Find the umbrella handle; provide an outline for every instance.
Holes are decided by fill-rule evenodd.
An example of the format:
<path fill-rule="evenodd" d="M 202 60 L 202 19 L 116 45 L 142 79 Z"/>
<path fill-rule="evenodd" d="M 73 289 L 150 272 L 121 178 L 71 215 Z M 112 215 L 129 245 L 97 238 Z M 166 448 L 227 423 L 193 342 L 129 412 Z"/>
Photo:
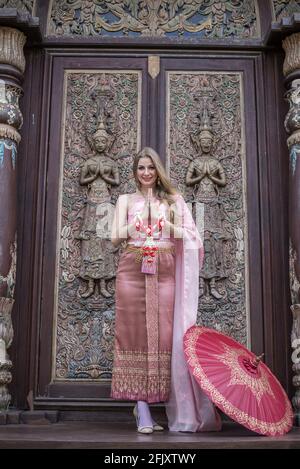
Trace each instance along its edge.
<path fill-rule="evenodd" d="M 255 355 L 254 359 L 250 359 L 249 357 L 243 359 L 243 363 L 246 369 L 251 373 L 256 374 L 258 366 L 264 354 L 260 354 L 262 355 L 256 356 Z"/>
<path fill-rule="evenodd" d="M 263 353 L 260 355 L 255 357 L 253 361 L 251 359 L 251 365 L 256 369 L 258 366 L 260 362 L 264 356 L 264 353 Z"/>

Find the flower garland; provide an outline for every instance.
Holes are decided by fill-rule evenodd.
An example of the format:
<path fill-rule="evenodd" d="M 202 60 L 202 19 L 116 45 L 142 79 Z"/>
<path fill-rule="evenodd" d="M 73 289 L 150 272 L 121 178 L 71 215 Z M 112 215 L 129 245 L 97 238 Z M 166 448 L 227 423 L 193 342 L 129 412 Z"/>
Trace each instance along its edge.
<path fill-rule="evenodd" d="M 164 217 L 160 216 L 157 221 L 157 223 L 152 226 L 152 224 L 144 225 L 143 221 L 137 212 L 135 219 L 135 225 L 136 231 L 141 233 L 145 233 L 146 239 L 142 247 L 142 267 L 141 271 L 144 273 L 155 274 L 156 272 L 157 255 L 158 247 L 154 240 L 154 236 L 162 232 L 163 227 L 165 223 Z M 159 231 L 155 232 L 156 228 Z"/>

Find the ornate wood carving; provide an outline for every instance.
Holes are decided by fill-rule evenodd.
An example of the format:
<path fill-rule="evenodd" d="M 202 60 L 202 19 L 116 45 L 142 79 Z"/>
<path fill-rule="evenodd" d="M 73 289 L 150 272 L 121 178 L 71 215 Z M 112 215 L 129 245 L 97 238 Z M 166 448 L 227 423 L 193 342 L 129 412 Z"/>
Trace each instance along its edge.
<path fill-rule="evenodd" d="M 204 242 L 205 255 L 203 268 L 200 274 L 199 322 L 206 326 L 222 330 L 243 343 L 247 342 L 246 285 L 246 274 L 245 270 L 247 226 L 245 201 L 243 196 L 245 183 L 243 145 L 241 79 L 240 73 L 170 72 L 168 82 L 168 103 L 169 107 L 167 121 L 169 126 L 168 137 L 168 163 L 171 179 L 180 188 L 191 208 Z M 206 140 L 210 135 L 213 142 L 213 147 Z"/>
<path fill-rule="evenodd" d="M 19 70 L 23 72 L 25 67 L 23 48 L 26 39 L 24 34 L 11 28 L 3 27 L 0 31 L 0 64 L 8 64 L 6 73 L 2 75 L 5 79 L 0 81 L 0 228 L 0 243 L 1 247 L 0 254 L 0 411 L 8 408 L 11 398 L 6 386 L 11 382 L 12 377 L 10 370 L 12 363 L 9 359 L 6 350 L 11 344 L 13 337 L 13 331 L 11 319 L 11 312 L 13 307 L 16 271 L 16 170 L 17 144 L 21 138 L 18 131 L 22 125 L 23 121 L 21 112 L 19 108 L 19 99 L 22 94 L 22 90 L 16 76 L 20 76 Z"/>
<path fill-rule="evenodd" d="M 140 144 L 140 96 L 141 77 L 140 72 L 104 71 L 68 71 L 65 76 L 64 147 L 62 157 L 62 183 L 59 244 L 60 248 L 57 273 L 58 283 L 57 287 L 56 334 L 55 379 L 94 379 L 105 380 L 110 379 L 113 355 L 114 313 L 114 280 L 118 257 L 118 252 L 110 242 L 110 224 L 112 211 L 119 193 L 132 192 L 135 187 L 132 172 L 132 159 Z"/>
<path fill-rule="evenodd" d="M 286 37 L 283 43 L 283 48 L 285 52 L 285 58 L 283 66 L 283 72 L 285 76 L 296 70 L 298 70 L 300 66 L 300 56 L 299 51 L 300 41 L 300 37 L 299 33 Z"/>
<path fill-rule="evenodd" d="M 283 42 L 283 47 L 286 54 L 283 69 L 285 75 L 293 74 L 294 79 L 288 81 L 288 89 L 286 95 L 289 105 L 289 110 L 285 119 L 285 126 L 286 130 L 290 135 L 287 140 L 287 144 L 290 152 L 290 177 L 289 181 L 290 187 L 289 207 L 290 225 L 290 286 L 292 305 L 291 307 L 293 315 L 293 325 L 291 337 L 292 347 L 294 351 L 292 355 L 293 367 L 294 374 L 293 383 L 296 388 L 296 393 L 293 399 L 297 424 L 300 425 L 300 364 L 299 366 L 300 340 L 299 315 L 300 311 L 300 232 L 299 228 L 300 224 L 300 164 L 299 160 L 300 146 L 300 55 L 299 51 L 300 39 L 300 34 L 296 33 L 286 38 Z"/>
<path fill-rule="evenodd" d="M 25 11 L 31 14 L 33 14 L 35 0 L 1 0 L 0 3 L 0 7 L 3 8 L 14 8 L 21 11 Z"/>
<path fill-rule="evenodd" d="M 26 36 L 22 32 L 12 28 L 6 27 L 0 27 L 0 49 L 1 63 L 9 64 L 12 65 L 18 69 L 23 73 L 25 69 L 25 59 L 23 51 L 23 48 L 26 40 Z"/>
<path fill-rule="evenodd" d="M 293 324 L 291 336 L 291 344 L 293 352 L 291 357 L 293 365 L 292 368 L 295 374 L 293 378 L 293 385 L 295 386 L 296 390 L 295 394 L 292 399 L 293 406 L 296 410 L 296 424 L 300 427 L 300 418 L 299 414 L 300 404 L 300 304 L 293 304 L 291 308 L 293 316 Z"/>
<path fill-rule="evenodd" d="M 298 0 L 274 0 L 272 1 L 273 7 L 273 13 L 274 19 L 278 22 L 284 17 L 290 16 L 294 13 L 299 13 L 300 11 L 300 1 Z"/>
<path fill-rule="evenodd" d="M 11 400 L 11 396 L 8 391 L 7 386 L 12 381 L 12 375 L 10 371 L 12 367 L 12 363 L 8 356 L 6 351 L 10 346 L 12 342 L 13 338 L 13 329 L 12 325 L 11 314 L 14 302 L 13 298 L 0 297 L 0 411 L 7 410 Z"/>
<path fill-rule="evenodd" d="M 163 0 L 111 1 L 101 2 L 97 0 L 85 0 L 81 1 L 67 0 L 53 0 L 50 12 L 50 22 L 48 28 L 48 35 L 60 36 L 64 35 L 83 36 L 105 35 L 109 34 L 134 36 L 138 35 L 147 36 L 163 36 L 168 35 L 172 36 L 187 37 L 196 34 L 201 37 L 213 38 L 232 37 L 246 38 L 258 36 L 257 15 L 257 6 L 255 0 L 201 0 L 185 1 L 177 0 L 167 1 Z"/>

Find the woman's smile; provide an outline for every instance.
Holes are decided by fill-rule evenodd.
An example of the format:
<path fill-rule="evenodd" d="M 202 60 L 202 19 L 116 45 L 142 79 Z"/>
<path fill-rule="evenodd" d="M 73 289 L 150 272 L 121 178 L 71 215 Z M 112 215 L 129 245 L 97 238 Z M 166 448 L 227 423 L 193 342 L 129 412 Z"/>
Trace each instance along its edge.
<path fill-rule="evenodd" d="M 150 157 L 144 157 L 139 160 L 139 161 L 137 169 L 137 177 L 142 186 L 152 187 L 155 185 L 157 177 L 157 171 Z"/>

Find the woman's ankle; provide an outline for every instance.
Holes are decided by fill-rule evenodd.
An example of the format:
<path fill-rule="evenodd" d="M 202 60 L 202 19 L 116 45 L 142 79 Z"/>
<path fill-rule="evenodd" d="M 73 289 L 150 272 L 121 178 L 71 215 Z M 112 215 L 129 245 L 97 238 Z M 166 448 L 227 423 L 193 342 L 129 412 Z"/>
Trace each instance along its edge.
<path fill-rule="evenodd" d="M 139 417 L 140 424 L 143 425 L 152 425 L 152 418 L 149 406 L 147 402 L 143 401 L 137 401 L 137 409 Z"/>

